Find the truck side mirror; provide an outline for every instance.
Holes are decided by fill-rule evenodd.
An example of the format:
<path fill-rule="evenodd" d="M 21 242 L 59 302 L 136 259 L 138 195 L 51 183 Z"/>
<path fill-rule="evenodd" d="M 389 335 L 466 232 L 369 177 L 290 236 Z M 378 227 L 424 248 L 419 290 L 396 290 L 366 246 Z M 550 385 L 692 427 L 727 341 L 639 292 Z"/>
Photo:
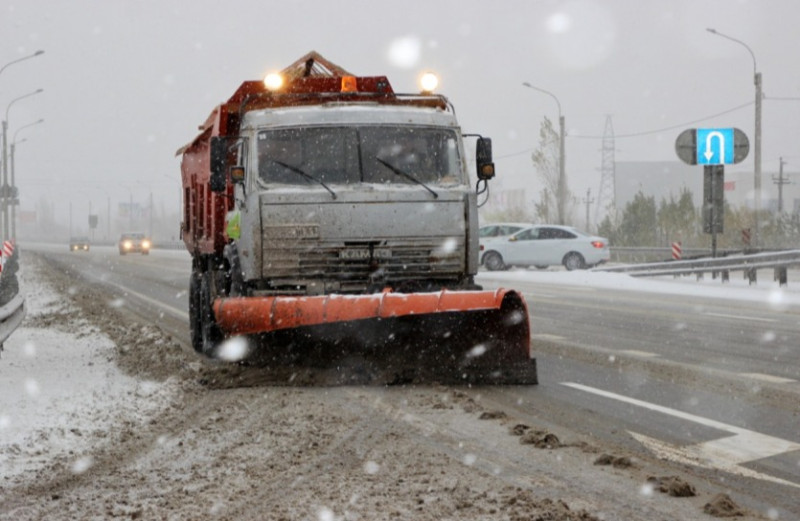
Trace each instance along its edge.
<path fill-rule="evenodd" d="M 476 144 L 476 154 L 477 176 L 479 180 L 485 181 L 491 179 L 495 176 L 494 164 L 492 158 L 492 146 L 490 138 L 479 137 Z"/>
<path fill-rule="evenodd" d="M 227 145 L 225 139 L 218 136 L 213 136 L 210 141 L 210 177 L 209 182 L 211 191 L 216 192 L 220 192 L 225 190 L 227 182 L 226 176 L 227 150 Z"/>

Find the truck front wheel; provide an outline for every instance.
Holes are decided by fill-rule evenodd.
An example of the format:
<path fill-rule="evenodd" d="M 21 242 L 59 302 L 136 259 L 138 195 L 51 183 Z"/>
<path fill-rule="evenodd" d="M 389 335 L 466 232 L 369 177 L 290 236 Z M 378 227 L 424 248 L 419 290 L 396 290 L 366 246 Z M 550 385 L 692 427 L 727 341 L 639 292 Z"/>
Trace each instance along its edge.
<path fill-rule="evenodd" d="M 193 271 L 190 277 L 189 290 L 189 316 L 191 344 L 195 351 L 199 353 L 203 352 L 202 346 L 201 323 L 201 315 L 200 311 L 201 307 L 200 300 L 201 272 Z"/>
<path fill-rule="evenodd" d="M 205 272 L 193 271 L 190 279 L 189 298 L 189 314 L 191 341 L 194 350 L 207 356 L 213 357 L 217 347 L 223 336 L 215 321 L 212 306 L 215 294 L 212 288 L 211 272 Z"/>
<path fill-rule="evenodd" d="M 214 357 L 218 346 L 222 339 L 222 334 L 216 323 L 212 307 L 216 293 L 213 289 L 212 272 L 207 271 L 203 273 L 200 286 L 200 330 L 201 350 L 207 356 Z"/>

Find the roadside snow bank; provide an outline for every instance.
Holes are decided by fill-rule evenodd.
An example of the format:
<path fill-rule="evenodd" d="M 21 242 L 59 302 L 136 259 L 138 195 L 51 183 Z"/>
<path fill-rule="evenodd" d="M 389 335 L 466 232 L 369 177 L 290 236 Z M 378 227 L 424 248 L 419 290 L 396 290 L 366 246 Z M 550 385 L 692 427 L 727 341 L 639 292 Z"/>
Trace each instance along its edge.
<path fill-rule="evenodd" d="M 515 269 L 506 272 L 479 272 L 477 279 L 486 281 L 571 285 L 595 288 L 604 288 L 645 292 L 713 298 L 732 300 L 761 302 L 779 308 L 791 305 L 800 305 L 800 281 L 793 280 L 789 286 L 781 287 L 771 279 L 771 273 L 761 274 L 760 283 L 751 285 L 741 277 L 732 277 L 727 284 L 707 276 L 701 280 L 691 277 L 661 277 L 643 278 L 633 277 L 628 274 L 586 270 L 570 271 L 552 269 L 539 271 Z"/>
<path fill-rule="evenodd" d="M 91 468 L 93 447 L 112 442 L 109 432 L 114 424 L 140 424 L 170 402 L 173 387 L 170 382 L 164 383 L 137 380 L 120 372 L 114 364 L 115 344 L 97 328 L 87 321 L 78 309 L 53 290 L 41 276 L 39 261 L 28 256 L 20 271 L 21 290 L 26 297 L 27 317 L 5 343 L 0 366 L 0 484 L 25 473 L 38 471 L 55 463 L 67 465 L 77 474 Z"/>

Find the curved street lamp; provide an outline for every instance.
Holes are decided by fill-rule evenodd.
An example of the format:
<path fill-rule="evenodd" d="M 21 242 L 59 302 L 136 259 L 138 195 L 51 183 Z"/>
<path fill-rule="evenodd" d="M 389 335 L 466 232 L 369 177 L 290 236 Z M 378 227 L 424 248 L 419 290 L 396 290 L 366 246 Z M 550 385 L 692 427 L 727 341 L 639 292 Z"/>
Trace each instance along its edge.
<path fill-rule="evenodd" d="M 11 178 L 10 188 L 11 187 L 10 198 L 11 196 L 11 216 L 10 220 L 11 224 L 11 237 L 14 241 L 16 238 L 16 203 L 15 167 L 15 148 L 17 144 L 27 141 L 27 138 L 17 141 L 17 135 L 21 131 L 27 128 L 44 122 L 44 119 L 40 119 L 36 121 L 23 126 L 17 129 L 14 134 L 10 148 Z"/>
<path fill-rule="evenodd" d="M 558 192 L 556 195 L 558 216 L 559 224 L 566 224 L 566 217 L 565 213 L 566 209 L 567 187 L 565 168 L 565 120 L 562 114 L 561 105 L 557 97 L 552 93 L 548 91 L 532 85 L 528 82 L 523 82 L 522 85 L 550 96 L 554 99 L 558 107 L 559 123 L 559 163 Z"/>
<path fill-rule="evenodd" d="M 36 121 L 22 126 L 16 130 L 13 136 L 12 142 L 12 146 L 17 142 L 16 137 L 19 132 L 27 128 L 44 122 L 44 119 L 40 119 Z M 25 141 L 25 139 L 18 141 L 20 142 Z"/>
<path fill-rule="evenodd" d="M 5 113 L 5 118 L 2 122 L 2 178 L 3 200 L 2 204 L 3 216 L 3 238 L 9 238 L 8 199 L 6 191 L 8 190 L 8 166 L 7 161 L 8 151 L 7 138 L 8 120 L 8 116 L 10 109 L 16 102 L 44 91 L 41 88 L 34 91 L 11 100 L 7 106 Z"/>
<path fill-rule="evenodd" d="M 748 45 L 740 40 L 719 32 L 712 28 L 706 28 L 708 32 L 739 44 L 745 47 L 752 57 L 753 63 L 755 94 L 754 167 L 754 225 L 752 237 L 753 246 L 759 247 L 759 215 L 761 207 L 761 153 L 762 131 L 762 79 L 761 74 L 757 70 L 756 58 L 754 53 Z"/>
<path fill-rule="evenodd" d="M 34 53 L 30 55 L 14 60 L 6 64 L 2 67 L 0 69 L 0 74 L 2 74 L 3 70 L 4 70 L 11 65 L 40 55 L 44 53 L 44 51 L 43 50 L 39 50 Z"/>

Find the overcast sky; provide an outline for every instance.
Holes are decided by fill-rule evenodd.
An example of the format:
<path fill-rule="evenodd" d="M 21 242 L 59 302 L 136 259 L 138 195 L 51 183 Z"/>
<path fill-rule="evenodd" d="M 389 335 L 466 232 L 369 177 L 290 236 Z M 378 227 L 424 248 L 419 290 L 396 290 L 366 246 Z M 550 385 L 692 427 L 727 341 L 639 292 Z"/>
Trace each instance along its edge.
<path fill-rule="evenodd" d="M 696 127 L 739 127 L 752 139 L 754 126 L 754 61 L 744 46 L 706 32 L 708 26 L 746 43 L 753 51 L 764 88 L 763 149 L 764 190 L 773 189 L 770 177 L 782 155 L 789 171 L 800 171 L 800 101 L 773 98 L 800 98 L 800 2 L 793 0 L 577 0 L 476 2 L 472 0 L 340 1 L 146 0 L 0 0 L 0 66 L 39 50 L 45 54 L 7 67 L 0 76 L 0 107 L 3 117 L 10 101 L 42 87 L 44 92 L 16 102 L 9 111 L 9 143 L 17 135 L 16 172 L 23 210 L 33 209 L 41 196 L 59 200 L 57 211 L 65 217 L 70 200 L 79 213 L 132 199 L 144 204 L 152 191 L 156 207 L 178 209 L 180 189 L 179 161 L 174 152 L 191 139 L 214 105 L 228 98 L 242 81 L 261 79 L 266 72 L 283 68 L 312 49 L 356 74 L 388 76 L 397 92 L 415 92 L 418 73 L 431 69 L 441 74 L 440 92 L 452 100 L 464 131 L 492 136 L 500 186 L 526 189 L 532 198 L 541 188 L 530 161 L 543 116 L 557 122 L 557 106 L 553 98 L 522 86 L 524 81 L 551 92 L 559 99 L 567 126 L 566 167 L 570 189 L 582 197 L 589 187 L 596 194 L 600 186 L 601 140 L 608 114 L 612 117 L 617 161 L 676 160 L 673 142 L 682 129 Z M 752 151 L 747 160 L 728 171 L 753 171 Z M 42 117 L 46 122 L 15 132 Z M 719 117 L 708 117 L 750 103 Z"/>

